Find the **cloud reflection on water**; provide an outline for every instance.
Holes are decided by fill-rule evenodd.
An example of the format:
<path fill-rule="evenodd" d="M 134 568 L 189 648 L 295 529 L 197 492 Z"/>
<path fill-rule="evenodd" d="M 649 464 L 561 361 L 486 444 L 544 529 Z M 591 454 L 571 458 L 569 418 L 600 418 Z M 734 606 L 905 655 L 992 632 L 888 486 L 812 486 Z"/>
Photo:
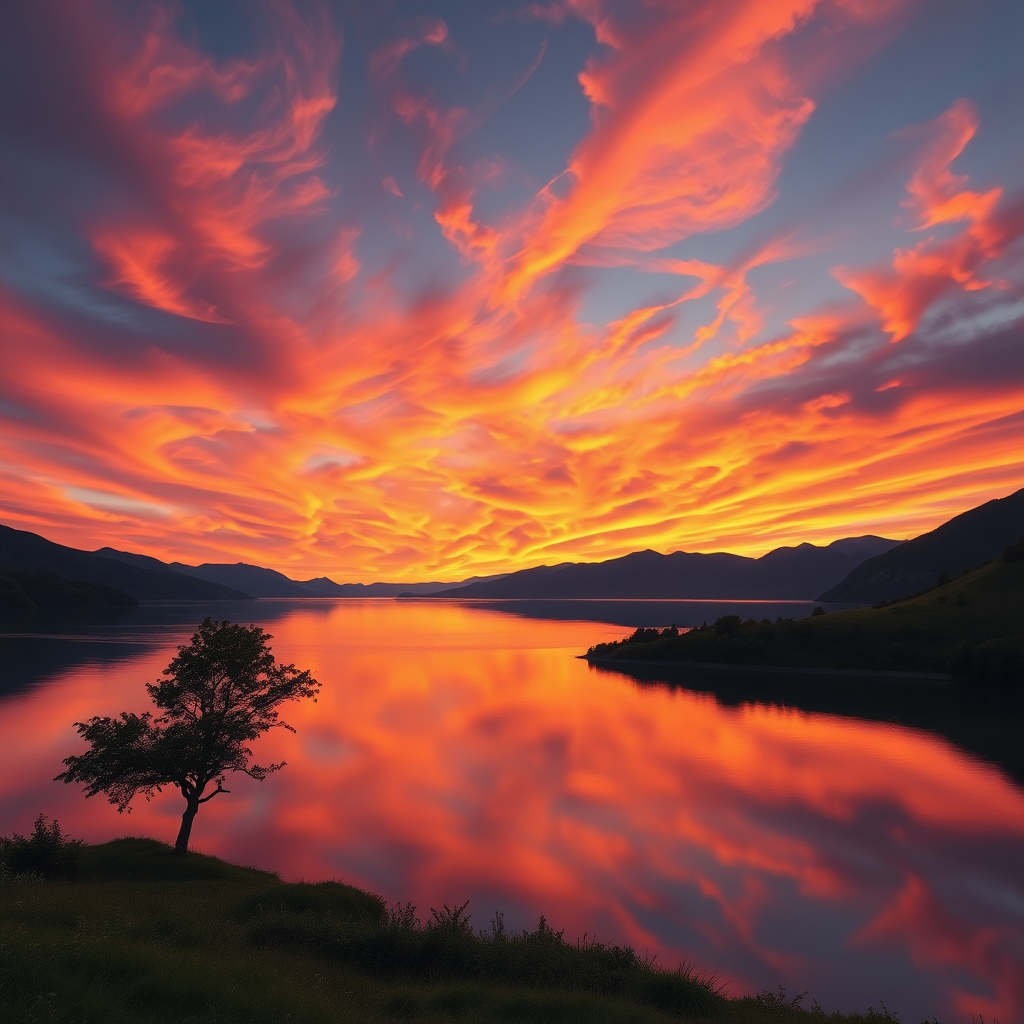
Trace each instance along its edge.
<path fill-rule="evenodd" d="M 753 704 L 725 707 L 710 694 L 638 686 L 624 676 L 593 670 L 572 656 L 590 643 L 623 633 L 621 627 L 578 621 L 538 621 L 460 605 L 368 601 L 251 607 L 250 618 L 269 613 L 277 657 L 313 668 L 325 686 L 319 703 L 289 710 L 298 734 L 274 734 L 259 744 L 260 760 L 287 759 L 288 768 L 262 785 L 233 779 L 233 793 L 203 808 L 193 839 L 205 851 L 279 870 L 286 877 L 342 877 L 396 899 L 412 899 L 424 914 L 442 901 L 470 899 L 479 926 L 499 907 L 516 927 L 533 925 L 539 912 L 572 936 L 586 932 L 658 953 L 662 963 L 690 957 L 719 971 L 734 992 L 783 983 L 793 991 L 808 989 L 828 1008 L 856 1008 L 881 998 L 909 1020 L 925 1014 L 1018 1018 L 1024 1007 L 1024 793 L 997 769 L 973 761 L 940 736 L 895 725 Z M 66 831 L 98 841 L 127 832 L 173 837 L 181 800 L 169 793 L 120 820 L 112 808 L 49 781 L 75 746 L 73 720 L 145 705 L 142 683 L 156 677 L 169 658 L 168 641 L 130 659 L 71 668 L 51 682 L 5 702 L 0 731 L 0 803 L 6 828 L 26 829 L 39 810 L 58 816 Z"/>

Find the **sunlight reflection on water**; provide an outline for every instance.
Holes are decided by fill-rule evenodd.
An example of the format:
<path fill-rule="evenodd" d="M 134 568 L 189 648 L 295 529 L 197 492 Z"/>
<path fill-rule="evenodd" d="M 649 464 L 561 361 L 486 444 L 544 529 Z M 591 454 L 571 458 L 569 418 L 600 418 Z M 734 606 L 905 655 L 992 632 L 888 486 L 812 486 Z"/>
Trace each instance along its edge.
<path fill-rule="evenodd" d="M 1024 793 L 1006 775 L 934 734 L 895 725 L 744 702 L 729 707 L 708 693 L 646 685 L 575 659 L 588 645 L 625 634 L 621 626 L 591 621 L 539 619 L 450 602 L 258 602 L 212 614 L 265 624 L 279 659 L 313 669 L 324 685 L 319 703 L 288 709 L 298 733 L 276 732 L 256 746 L 261 762 L 285 759 L 289 767 L 261 784 L 235 778 L 231 794 L 203 807 L 192 838 L 198 849 L 308 879 L 339 877 L 421 908 L 470 899 L 478 927 L 500 908 L 514 927 L 533 926 L 540 912 L 570 936 L 586 933 L 658 953 L 663 964 L 687 957 L 712 967 L 738 992 L 778 985 L 813 994 L 827 1009 L 856 1009 L 883 1000 L 907 1021 L 933 1014 L 948 1021 L 978 1012 L 1010 1022 L 1024 1012 Z M 130 819 L 51 780 L 77 743 L 71 723 L 91 715 L 145 708 L 144 682 L 154 680 L 206 609 L 177 608 L 121 620 L 4 633 L 5 649 L 42 644 L 68 653 L 44 678 L 5 698 L 0 726 L 0 807 L 4 831 L 27 831 L 39 810 L 57 817 L 66 831 L 96 842 L 131 832 L 173 839 L 180 810 L 176 793 L 138 803 Z M 107 659 L 103 643 L 126 645 Z"/>

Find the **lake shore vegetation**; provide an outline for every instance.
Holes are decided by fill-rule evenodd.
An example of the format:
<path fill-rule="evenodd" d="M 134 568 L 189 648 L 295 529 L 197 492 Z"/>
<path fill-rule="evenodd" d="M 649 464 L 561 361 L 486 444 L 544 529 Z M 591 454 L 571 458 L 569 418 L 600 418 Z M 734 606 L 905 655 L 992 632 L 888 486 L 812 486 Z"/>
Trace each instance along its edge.
<path fill-rule="evenodd" d="M 64 838 L 57 825 L 40 818 L 32 837 L 13 837 L 0 843 L 0 901 L 5 925 L 0 937 L 0 1011 L 6 1021 L 258 1021 L 327 1022 L 365 1021 L 480 1022 L 661 1022 L 665 1021 L 800 1022 L 808 1019 L 896 1024 L 898 1018 L 884 1010 L 852 1015 L 828 1015 L 780 992 L 730 999 L 713 977 L 686 965 L 670 969 L 626 946 L 584 940 L 570 941 L 541 918 L 535 931 L 512 932 L 497 912 L 486 930 L 474 930 L 465 904 L 433 910 L 422 924 L 411 904 L 388 906 L 382 898 L 341 882 L 284 883 L 274 873 L 238 866 L 191 851 L 183 857 L 156 840 L 128 838 L 90 847 Z"/>
<path fill-rule="evenodd" d="M 635 662 L 720 664 L 724 665 L 931 673 L 995 684 L 1024 685 L 1024 541 L 1008 547 L 1002 557 L 952 580 L 945 574 L 925 592 L 870 608 L 825 612 L 819 608 L 806 619 L 755 620 L 729 615 L 691 630 L 640 628 L 624 640 L 591 646 L 584 657 L 595 663 Z"/>

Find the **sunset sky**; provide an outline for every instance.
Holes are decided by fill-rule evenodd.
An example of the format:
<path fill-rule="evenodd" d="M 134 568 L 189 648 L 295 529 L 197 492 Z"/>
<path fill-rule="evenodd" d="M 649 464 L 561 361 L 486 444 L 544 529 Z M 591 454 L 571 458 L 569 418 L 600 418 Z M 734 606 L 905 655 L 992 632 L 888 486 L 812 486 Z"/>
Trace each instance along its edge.
<path fill-rule="evenodd" d="M 181 561 L 253 561 L 301 578 L 325 573 L 340 581 L 449 579 L 561 561 L 603 559 L 643 548 L 759 554 L 783 544 L 875 533 L 903 539 L 1024 483 L 1024 6 L 1016 0 L 558 0 L 553 2 L 137 3 L 14 1 L 0 15 L 0 522 L 84 549 L 111 546 Z"/>

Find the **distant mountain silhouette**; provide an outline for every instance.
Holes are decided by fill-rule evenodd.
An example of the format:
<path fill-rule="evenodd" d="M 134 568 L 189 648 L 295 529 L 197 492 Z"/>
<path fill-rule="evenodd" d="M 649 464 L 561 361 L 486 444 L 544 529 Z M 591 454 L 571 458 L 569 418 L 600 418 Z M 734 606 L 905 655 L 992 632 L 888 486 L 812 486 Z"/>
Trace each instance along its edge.
<path fill-rule="evenodd" d="M 240 589 L 258 598 L 299 597 L 315 596 L 301 584 L 274 570 L 244 563 L 205 563 L 198 566 L 191 566 L 177 562 L 169 564 L 172 570 L 209 582 Z"/>
<path fill-rule="evenodd" d="M 957 573 L 995 557 L 1024 533 L 1024 489 L 959 515 L 933 532 L 904 543 L 871 535 L 838 540 L 823 548 L 808 543 L 778 548 L 756 559 L 723 552 L 706 554 L 680 552 L 664 555 L 648 550 L 601 562 L 560 564 L 448 583 L 337 583 L 325 576 L 298 582 L 274 570 L 243 563 L 168 564 L 152 557 L 108 548 L 88 552 L 55 544 L 37 535 L 0 525 L 0 563 L 22 571 L 52 573 L 67 579 L 102 584 L 125 591 L 138 600 L 233 600 L 257 597 L 373 597 L 418 596 L 469 599 L 513 598 L 604 599 L 812 600 L 840 603 L 875 603 L 931 586 L 942 571 Z"/>
<path fill-rule="evenodd" d="M 819 601 L 871 604 L 920 591 L 934 584 L 941 573 L 947 572 L 954 576 L 999 556 L 1007 546 L 1024 537 L 1024 488 L 1004 498 L 995 499 L 955 517 L 933 530 L 863 562 L 837 584 L 820 595 Z"/>
<path fill-rule="evenodd" d="M 166 568 L 158 569 L 129 563 L 94 552 L 88 552 L 53 543 L 36 534 L 0 525 L 0 564 L 31 573 L 51 573 L 69 580 L 100 584 L 123 591 L 139 601 L 247 599 L 250 595 L 216 584 L 209 583 L 174 572 Z"/>
<path fill-rule="evenodd" d="M 352 598 L 363 597 L 393 597 L 402 595 L 421 596 L 438 594 L 479 582 L 502 580 L 507 574 L 471 577 L 465 580 L 453 583 L 430 582 L 409 584 L 380 582 L 369 584 L 358 584 L 354 583 L 338 584 L 324 577 L 302 583 L 304 587 L 311 588 L 315 585 L 329 584 L 332 589 L 323 591 L 320 596 L 336 596 Z"/>
<path fill-rule="evenodd" d="M 308 590 L 301 584 L 274 570 L 244 563 L 205 563 L 196 567 L 179 562 L 165 563 L 153 557 L 103 547 L 97 553 L 109 558 L 142 568 L 167 571 L 217 586 L 241 592 L 253 598 L 278 597 L 299 597 L 320 596 Z"/>
<path fill-rule="evenodd" d="M 899 542 L 869 535 L 836 541 L 824 548 L 807 543 L 776 549 L 756 559 L 727 553 L 704 554 L 681 552 L 665 555 L 648 550 L 597 563 L 565 563 L 514 572 L 499 580 L 484 581 L 426 595 L 453 598 L 541 598 L 797 600 L 813 600 L 822 589 L 847 574 L 864 559 L 895 547 Z"/>
<path fill-rule="evenodd" d="M 392 597 L 405 592 L 421 593 L 441 591 L 476 581 L 502 578 L 498 576 L 476 577 L 455 583 L 430 582 L 409 584 L 389 583 L 358 584 L 354 583 L 339 584 L 325 576 L 303 581 L 296 581 L 277 571 L 245 563 L 206 563 L 196 566 L 178 562 L 165 563 L 155 558 L 104 547 L 97 554 L 145 569 L 170 571 L 229 588 L 234 588 L 256 598 L 359 597 Z"/>

